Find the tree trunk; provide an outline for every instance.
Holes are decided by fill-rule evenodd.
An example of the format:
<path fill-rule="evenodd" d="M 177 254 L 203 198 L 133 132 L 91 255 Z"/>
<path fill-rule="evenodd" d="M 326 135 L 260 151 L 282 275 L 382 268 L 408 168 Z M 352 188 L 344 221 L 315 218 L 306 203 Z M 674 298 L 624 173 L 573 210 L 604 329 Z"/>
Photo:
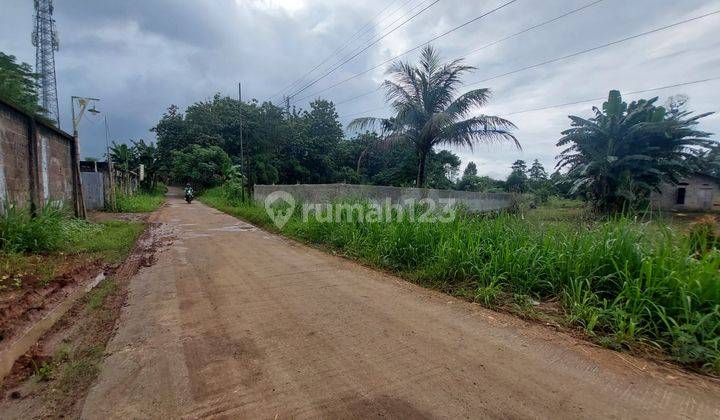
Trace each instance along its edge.
<path fill-rule="evenodd" d="M 423 151 L 420 151 L 419 154 L 418 172 L 417 176 L 416 185 L 419 188 L 424 188 L 426 180 L 426 165 L 427 153 Z"/>

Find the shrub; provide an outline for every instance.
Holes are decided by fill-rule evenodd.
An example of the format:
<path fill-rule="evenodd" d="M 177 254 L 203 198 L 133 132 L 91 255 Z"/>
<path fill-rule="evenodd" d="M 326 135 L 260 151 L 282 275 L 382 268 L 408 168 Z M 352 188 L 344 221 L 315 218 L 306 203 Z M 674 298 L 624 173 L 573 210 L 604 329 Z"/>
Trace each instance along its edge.
<path fill-rule="evenodd" d="M 32 216 L 28 208 L 22 208 L 6 202 L 4 212 L 0 217 L 0 249 L 7 252 L 47 252 L 59 249 L 64 241 L 64 233 L 62 229 L 62 223 L 66 215 L 60 206 L 52 204 L 47 205 L 39 209 L 35 217 Z"/>
<path fill-rule="evenodd" d="M 693 223 L 690 228 L 689 235 L 691 246 L 697 254 L 704 254 L 713 249 L 717 249 L 720 244 L 720 230 L 718 227 L 718 223 L 715 217 L 710 215 L 706 215 Z"/>

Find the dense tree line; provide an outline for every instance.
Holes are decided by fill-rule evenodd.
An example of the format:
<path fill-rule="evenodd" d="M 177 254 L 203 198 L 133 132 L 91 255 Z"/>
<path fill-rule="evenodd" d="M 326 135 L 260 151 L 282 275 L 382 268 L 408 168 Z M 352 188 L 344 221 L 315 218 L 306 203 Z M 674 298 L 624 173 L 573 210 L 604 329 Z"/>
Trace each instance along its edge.
<path fill-rule="evenodd" d="M 200 187 L 218 184 L 233 166 L 246 174 L 248 185 L 260 184 L 331 183 L 338 182 L 404 186 L 413 185 L 416 175 L 418 160 L 411 142 L 399 142 L 388 147 L 377 133 L 363 133 L 350 138 L 346 138 L 333 103 L 325 100 L 316 100 L 310 104 L 310 111 L 294 110 L 289 113 L 271 103 L 243 102 L 216 94 L 212 99 L 195 103 L 183 113 L 175 106 L 170 106 L 153 130 L 157 136 L 157 145 L 161 172 L 179 182 L 194 182 Z M 427 154 L 428 186 L 447 189 L 453 185 L 452 177 L 459 169 L 460 159 L 450 152 L 443 150 Z M 212 168 L 218 173 L 210 175 L 198 173 L 210 155 L 225 163 Z"/>

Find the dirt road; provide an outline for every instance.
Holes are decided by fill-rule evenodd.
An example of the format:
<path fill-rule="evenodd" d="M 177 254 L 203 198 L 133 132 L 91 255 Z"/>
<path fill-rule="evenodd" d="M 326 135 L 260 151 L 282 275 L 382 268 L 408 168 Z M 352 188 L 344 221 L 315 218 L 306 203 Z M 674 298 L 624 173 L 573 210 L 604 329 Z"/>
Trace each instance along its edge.
<path fill-rule="evenodd" d="M 156 264 L 140 272 L 132 281 L 128 301 L 101 372 L 84 404 L 84 418 L 195 417 L 215 416 L 234 418 L 380 417 L 403 418 L 567 418 L 590 417 L 659 418 L 718 418 L 720 414 L 720 387 L 716 382 L 596 347 L 539 325 L 535 325 L 432 291 L 264 232 L 197 202 L 188 206 L 175 196 L 154 216 L 169 244 L 158 252 Z"/>

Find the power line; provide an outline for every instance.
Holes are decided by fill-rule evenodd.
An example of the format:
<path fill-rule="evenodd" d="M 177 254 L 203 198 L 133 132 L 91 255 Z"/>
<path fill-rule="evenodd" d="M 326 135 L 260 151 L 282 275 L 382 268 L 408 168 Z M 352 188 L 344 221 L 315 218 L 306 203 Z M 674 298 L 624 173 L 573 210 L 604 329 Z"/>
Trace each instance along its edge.
<path fill-rule="evenodd" d="M 600 3 L 605 0 L 596 0 L 550 19 L 544 21 L 502 38 L 479 47 L 468 52 L 462 56 L 456 58 L 467 58 L 468 56 L 507 40 L 531 31 L 554 22 L 581 11 Z"/>
<path fill-rule="evenodd" d="M 720 80 L 719 76 L 710 78 L 678 83 L 664 86 L 646 89 L 627 92 L 621 92 L 622 95 L 632 95 L 656 91 L 685 86 Z M 607 99 L 607 97 L 600 97 L 595 98 L 571 102 L 523 110 L 509 113 L 499 114 L 499 116 L 507 116 L 525 113 L 545 110 L 564 107 L 567 106 L 582 104 L 590 102 L 594 102 Z"/>
<path fill-rule="evenodd" d="M 393 0 L 371 19 L 367 22 L 343 44 L 337 48 L 312 69 L 305 73 L 304 75 L 297 79 L 289 85 L 281 89 L 281 90 L 268 98 L 271 99 L 277 96 L 283 92 L 294 87 L 333 57 L 338 54 L 355 40 L 361 37 L 374 27 L 373 22 L 395 3 L 399 0 Z M 401 5 L 399 9 L 395 10 L 378 23 L 378 24 L 394 14 L 398 10 L 399 10 L 412 0 L 408 0 Z"/>
<path fill-rule="evenodd" d="M 428 2 L 430 0 L 421 0 L 419 3 L 412 7 L 407 11 L 394 20 L 389 24 L 383 27 L 379 32 L 381 34 L 364 41 L 367 42 L 374 41 L 377 36 L 382 36 L 386 30 L 393 27 L 396 23 L 412 13 L 415 10 Z M 340 59 L 338 63 L 356 52 L 363 47 L 362 45 L 357 47 Z"/>
<path fill-rule="evenodd" d="M 427 0 L 422 0 L 400 15 L 387 25 L 383 27 L 378 32 L 382 34 L 402 19 L 427 2 Z M 369 32 L 375 27 L 379 27 L 380 24 L 392 16 L 397 12 L 402 10 L 406 5 L 416 0 L 407 0 L 397 9 L 388 14 L 375 25 L 368 28 L 360 35 L 355 38 L 359 39 Z M 357 47 L 330 66 L 331 67 L 344 60 L 362 48 L 364 44 Z M 375 40 L 375 37 L 371 37 L 362 41 L 364 43 Z M 294 87 L 291 89 L 295 89 L 303 83 L 293 83 Z M 289 99 L 294 95 L 288 95 Z"/>
<path fill-rule="evenodd" d="M 665 30 L 695 21 L 707 17 L 720 13 L 720 10 L 718 10 L 701 15 L 671 24 L 667 25 L 607 43 L 594 47 L 579 51 L 560 57 L 543 61 L 532 65 L 525 66 L 503 73 L 478 81 L 465 85 L 468 86 L 473 86 L 513 74 L 564 60 L 615 45 Z M 350 102 L 347 100 L 342 102 L 345 103 Z M 364 95 L 358 95 L 359 98 Z M 370 94 L 371 92 L 366 93 Z"/>
<path fill-rule="evenodd" d="M 362 52 L 402 26 L 414 17 L 414 16 L 402 23 L 397 27 L 386 33 L 386 31 L 394 26 L 399 21 L 409 15 L 419 7 L 427 3 L 428 0 L 421 0 L 421 1 L 402 14 L 378 31 L 379 34 L 363 42 L 371 42 L 370 44 L 360 45 L 344 56 L 332 65 L 330 71 L 325 75 L 320 78 L 321 79 L 333 72 L 347 62 L 351 60 Z M 302 91 L 302 90 L 288 96 L 291 98 Z M 420 11 L 420 13 L 431 6 L 431 5 Z M 399 10 L 409 2 L 405 2 Z M 303 87 L 303 90 L 309 87 L 310 85 Z M 294 101 L 295 104 L 298 101 Z"/>
<path fill-rule="evenodd" d="M 388 110 L 391 108 L 388 106 L 384 106 L 376 108 L 375 108 L 355 113 L 342 115 L 337 118 L 345 118 L 353 116 L 366 114 L 372 112 L 384 110 Z"/>
<path fill-rule="evenodd" d="M 434 1 L 404 21 L 399 25 L 375 40 L 371 43 L 324 74 L 294 93 L 288 96 L 294 97 L 305 90 L 331 74 L 336 70 L 362 53 L 386 37 L 394 32 L 425 11 L 439 2 L 441 0 L 434 0 Z"/>
<path fill-rule="evenodd" d="M 502 117 L 526 113 L 540 111 L 593 102 L 607 99 L 607 97 L 605 96 L 563 103 L 528 109 L 506 113 L 497 114 Z M 720 76 L 714 77 L 690 81 L 685 82 L 681 82 L 663 86 L 645 89 L 626 92 L 621 92 L 623 96 L 632 95 L 674 88 L 692 85 L 710 82 L 720 80 Z M 338 118 L 345 118 L 377 111 L 391 109 L 387 106 L 383 106 L 383 107 L 371 109 L 356 113 L 342 115 Z"/>
<path fill-rule="evenodd" d="M 713 15 L 720 13 L 720 10 L 718 10 L 664 26 L 655 29 L 630 36 L 611 42 L 563 56 L 531 65 L 526 66 L 510 71 L 466 85 L 467 86 L 475 85 L 516 73 L 546 65 L 591 52 L 644 36 L 682 25 L 688 23 Z"/>
<path fill-rule="evenodd" d="M 381 85 L 375 89 L 369 92 L 364 93 L 347 99 L 342 101 L 335 104 L 336 106 L 351 102 L 360 98 L 366 96 L 370 95 L 382 89 Z"/>
<path fill-rule="evenodd" d="M 368 73 L 381 67 L 442 37 L 460 28 L 502 8 L 510 4 L 509 2 L 480 16 L 453 29 L 445 33 L 435 37 L 404 52 L 363 71 L 347 78 L 328 87 L 299 99 L 296 102 L 304 100 L 325 92 L 363 75 Z M 476 52 L 525 33 L 556 21 L 568 16 L 572 15 L 601 2 L 605 0 L 596 0 L 585 5 L 550 19 L 529 27 L 500 39 L 468 52 L 465 57 Z M 376 90 L 374 90 L 364 95 L 368 95 Z"/>

